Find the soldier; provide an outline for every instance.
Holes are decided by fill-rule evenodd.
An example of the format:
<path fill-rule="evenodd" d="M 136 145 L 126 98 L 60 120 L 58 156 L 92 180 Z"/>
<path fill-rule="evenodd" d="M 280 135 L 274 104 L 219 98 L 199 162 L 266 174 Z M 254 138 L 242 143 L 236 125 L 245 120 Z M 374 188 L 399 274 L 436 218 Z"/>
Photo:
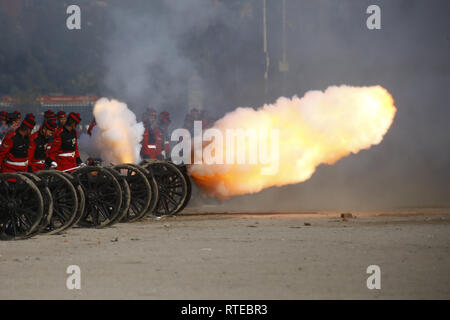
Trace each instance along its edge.
<path fill-rule="evenodd" d="M 2 110 L 0 113 L 0 126 L 6 126 L 6 115 L 7 115 L 6 111 Z"/>
<path fill-rule="evenodd" d="M 195 108 L 191 108 L 189 112 L 186 116 L 184 122 L 184 128 L 190 131 L 191 136 L 194 136 L 194 121 L 200 121 L 201 119 L 201 114 L 200 110 L 194 107 Z"/>
<path fill-rule="evenodd" d="M 82 121 L 79 113 L 73 113 L 72 111 L 69 115 L 65 124 L 62 129 L 56 132 L 45 163 L 46 167 L 54 167 L 61 171 L 63 171 L 77 167 L 84 166 L 81 160 L 78 149 L 78 135 L 76 129 L 77 125 Z"/>
<path fill-rule="evenodd" d="M 183 128 L 188 130 L 190 132 L 191 136 L 193 135 L 194 125 L 194 120 L 189 112 L 185 117 L 184 122 Z"/>
<path fill-rule="evenodd" d="M 16 112 L 12 112 L 14 113 L 8 113 L 6 118 L 8 129 L 7 128 L 7 133 L 11 132 L 9 131 L 14 131 L 19 127 L 20 123 L 20 113 Z"/>
<path fill-rule="evenodd" d="M 151 108 L 147 108 L 143 115 L 144 125 L 145 129 L 142 142 L 141 141 L 142 146 L 141 151 L 141 157 L 144 159 L 156 159 L 156 140 L 153 131 L 153 126 L 156 120 L 157 116 L 156 109 L 149 107 Z"/>
<path fill-rule="evenodd" d="M 6 111 L 1 111 L 0 114 L 0 143 L 6 134 L 8 129 L 8 127 L 6 123 L 6 115 L 7 115 Z"/>
<path fill-rule="evenodd" d="M 27 114 L 19 128 L 7 134 L 4 139 L 0 148 L 0 172 L 4 173 L 7 172 L 24 172 L 29 171 L 29 158 L 30 134 L 35 125 L 35 119 L 33 114 Z"/>
<path fill-rule="evenodd" d="M 22 116 L 20 112 L 18 110 L 14 110 L 13 113 L 16 117 L 16 120 L 17 118 L 19 123 L 20 123 L 21 117 Z"/>
<path fill-rule="evenodd" d="M 57 114 L 58 126 L 58 128 L 62 129 L 62 128 L 66 122 L 66 113 L 64 111 L 60 110 Z"/>
<path fill-rule="evenodd" d="M 95 117 L 94 117 L 89 126 L 88 131 L 87 129 L 87 134 L 90 136 L 92 136 L 92 132 L 94 128 L 96 125 L 96 121 Z"/>
<path fill-rule="evenodd" d="M 170 157 L 170 139 L 168 135 L 168 128 L 171 122 L 170 115 L 168 111 L 164 111 L 159 114 L 159 117 L 157 125 L 153 131 L 155 137 L 156 143 L 156 158 L 160 160 L 169 159 Z"/>
<path fill-rule="evenodd" d="M 44 169 L 45 165 L 45 161 L 47 158 L 48 146 L 51 141 L 50 139 L 53 134 L 57 128 L 57 124 L 55 119 L 49 119 L 43 123 L 37 132 L 33 133 L 30 137 L 30 157 L 29 161 L 33 172 L 36 172 Z"/>
<path fill-rule="evenodd" d="M 191 116 L 195 122 L 196 121 L 201 120 L 201 118 L 202 112 L 198 109 L 194 107 L 190 111 Z"/>

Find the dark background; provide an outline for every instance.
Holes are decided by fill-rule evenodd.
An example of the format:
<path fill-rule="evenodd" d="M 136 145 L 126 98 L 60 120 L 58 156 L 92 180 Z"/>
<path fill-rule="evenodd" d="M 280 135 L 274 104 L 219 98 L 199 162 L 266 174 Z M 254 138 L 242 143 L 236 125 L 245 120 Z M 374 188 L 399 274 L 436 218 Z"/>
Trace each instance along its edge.
<path fill-rule="evenodd" d="M 267 34 L 270 65 L 267 92 L 264 85 L 265 56 L 263 49 L 262 0 L 248 0 L 118 1 L 0 0 L 0 96 L 9 95 L 22 98 L 19 107 L 25 111 L 37 96 L 58 93 L 69 95 L 95 95 L 113 97 L 123 100 L 139 115 L 149 104 L 170 111 L 176 127 L 180 126 L 188 108 L 188 82 L 194 76 L 198 77 L 204 96 L 204 107 L 211 116 L 219 117 L 239 106 L 257 107 L 274 101 L 281 95 L 302 95 L 309 90 L 325 90 L 328 86 L 345 84 L 357 86 L 381 84 L 393 95 L 398 111 L 393 125 L 380 145 L 343 159 L 333 166 L 321 166 L 310 180 L 301 184 L 266 190 L 256 195 L 237 197 L 223 204 L 232 209 L 293 210 L 323 208 L 386 208 L 450 205 L 450 109 L 449 100 L 450 78 L 450 1 L 399 0 L 394 1 L 338 0 L 286 0 L 286 54 L 290 69 L 285 75 L 277 68 L 282 54 L 282 1 L 267 0 Z M 382 30 L 368 30 L 366 26 L 366 8 L 374 3 L 381 7 Z M 81 30 L 70 31 L 66 27 L 66 7 L 77 3 L 81 8 Z"/>

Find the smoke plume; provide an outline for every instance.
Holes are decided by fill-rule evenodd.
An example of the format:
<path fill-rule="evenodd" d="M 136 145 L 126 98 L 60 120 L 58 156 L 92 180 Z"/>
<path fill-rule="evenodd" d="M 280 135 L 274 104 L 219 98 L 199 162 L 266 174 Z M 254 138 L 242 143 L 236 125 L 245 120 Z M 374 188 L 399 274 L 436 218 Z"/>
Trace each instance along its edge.
<path fill-rule="evenodd" d="M 291 98 L 280 97 L 274 104 L 266 105 L 257 110 L 250 108 L 240 108 L 226 115 L 215 124 L 214 128 L 226 135 L 228 129 L 256 130 L 255 131 L 276 129 L 279 133 L 278 170 L 275 174 L 265 175 L 261 174 L 262 164 L 204 164 L 195 164 L 190 167 L 190 173 L 200 187 L 209 195 L 224 199 L 232 196 L 258 192 L 268 187 L 299 183 L 308 180 L 320 164 L 332 165 L 342 158 L 379 144 L 392 124 L 396 111 L 391 95 L 382 86 L 364 87 L 331 86 L 325 92 L 317 91 L 308 91 L 302 99 L 295 96 Z M 236 147 L 246 148 L 243 154 L 248 154 L 252 144 L 248 142 Z M 236 150 L 236 154 L 243 150 Z"/>
<path fill-rule="evenodd" d="M 135 114 L 129 109 L 125 103 L 113 99 L 101 98 L 95 104 L 93 113 L 96 120 L 97 126 L 94 128 L 92 136 L 95 147 L 100 153 L 102 160 L 112 164 L 129 163 L 138 163 L 140 159 L 141 142 L 144 131 L 144 127 L 141 122 L 137 122 Z"/>

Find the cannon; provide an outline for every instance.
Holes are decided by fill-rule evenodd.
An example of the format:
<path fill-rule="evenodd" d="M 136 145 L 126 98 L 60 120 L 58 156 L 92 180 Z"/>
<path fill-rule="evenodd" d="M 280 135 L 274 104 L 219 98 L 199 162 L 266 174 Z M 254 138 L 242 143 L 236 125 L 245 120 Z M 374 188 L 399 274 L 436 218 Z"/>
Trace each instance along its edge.
<path fill-rule="evenodd" d="M 45 170 L 34 173 L 0 173 L 0 240 L 13 240 L 29 238 L 38 234 L 56 234 L 75 226 L 87 228 L 104 228 L 117 223 L 134 222 L 150 216 L 160 217 L 176 215 L 184 209 L 190 200 L 192 185 L 185 166 L 176 165 L 170 161 L 146 160 L 138 165 L 132 164 L 123 164 L 108 166 L 96 164 L 78 168 L 70 173 L 53 170 Z"/>

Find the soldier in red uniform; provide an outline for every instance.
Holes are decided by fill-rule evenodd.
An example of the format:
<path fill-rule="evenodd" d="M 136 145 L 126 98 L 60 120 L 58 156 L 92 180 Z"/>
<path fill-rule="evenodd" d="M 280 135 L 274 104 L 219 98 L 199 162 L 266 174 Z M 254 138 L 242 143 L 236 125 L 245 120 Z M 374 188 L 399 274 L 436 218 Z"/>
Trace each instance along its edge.
<path fill-rule="evenodd" d="M 2 110 L 0 113 L 0 126 L 1 126 L 5 125 L 6 127 L 6 120 L 7 112 Z"/>
<path fill-rule="evenodd" d="M 30 135 L 35 125 L 35 119 L 33 114 L 27 114 L 19 128 L 7 134 L 4 139 L 0 148 L 0 172 L 4 173 L 7 172 L 25 172 L 29 171 L 29 155 Z"/>
<path fill-rule="evenodd" d="M 159 114 L 159 117 L 157 125 L 153 131 L 155 137 L 156 143 L 156 158 L 160 160 L 169 159 L 171 150 L 170 145 L 170 139 L 168 135 L 168 128 L 171 122 L 170 115 L 168 111 L 164 111 Z"/>
<path fill-rule="evenodd" d="M 66 122 L 67 118 L 66 120 L 66 113 L 64 111 L 60 110 L 57 114 L 58 126 L 58 128 L 62 128 Z"/>
<path fill-rule="evenodd" d="M 7 127 L 8 127 L 7 132 L 8 134 L 10 131 L 14 131 L 19 127 L 20 123 L 20 113 L 16 112 L 12 112 L 14 113 L 8 113 L 6 117 Z"/>
<path fill-rule="evenodd" d="M 95 117 L 94 117 L 90 124 L 88 129 L 87 132 L 89 136 L 92 136 L 92 132 L 95 126 L 96 126 L 96 122 Z"/>
<path fill-rule="evenodd" d="M 7 115 L 6 111 L 1 111 L 0 114 L 0 145 L 2 140 L 6 134 L 8 130 L 7 121 Z"/>
<path fill-rule="evenodd" d="M 80 113 L 70 113 L 64 126 L 61 130 L 58 130 L 55 134 L 52 145 L 48 153 L 48 157 L 46 160 L 46 167 L 56 167 L 58 170 L 63 171 L 74 168 L 79 166 L 83 166 L 78 150 L 78 135 L 76 129 L 81 120 Z"/>
<path fill-rule="evenodd" d="M 157 118 L 157 114 L 155 108 L 147 108 L 143 115 L 144 125 L 145 129 L 142 142 L 141 141 L 142 146 L 141 151 L 141 157 L 144 159 L 157 159 L 156 152 L 156 140 L 153 131 L 153 126 Z"/>
<path fill-rule="evenodd" d="M 14 110 L 13 113 L 15 116 L 16 114 L 16 119 L 17 117 L 19 124 L 22 117 L 22 115 L 18 110 Z"/>
<path fill-rule="evenodd" d="M 37 132 L 33 133 L 30 137 L 30 157 L 29 162 L 32 168 L 32 171 L 35 172 L 45 169 L 45 161 L 47 158 L 48 146 L 51 141 L 50 139 L 53 134 L 57 128 L 57 124 L 55 119 L 49 119 L 43 123 Z"/>

